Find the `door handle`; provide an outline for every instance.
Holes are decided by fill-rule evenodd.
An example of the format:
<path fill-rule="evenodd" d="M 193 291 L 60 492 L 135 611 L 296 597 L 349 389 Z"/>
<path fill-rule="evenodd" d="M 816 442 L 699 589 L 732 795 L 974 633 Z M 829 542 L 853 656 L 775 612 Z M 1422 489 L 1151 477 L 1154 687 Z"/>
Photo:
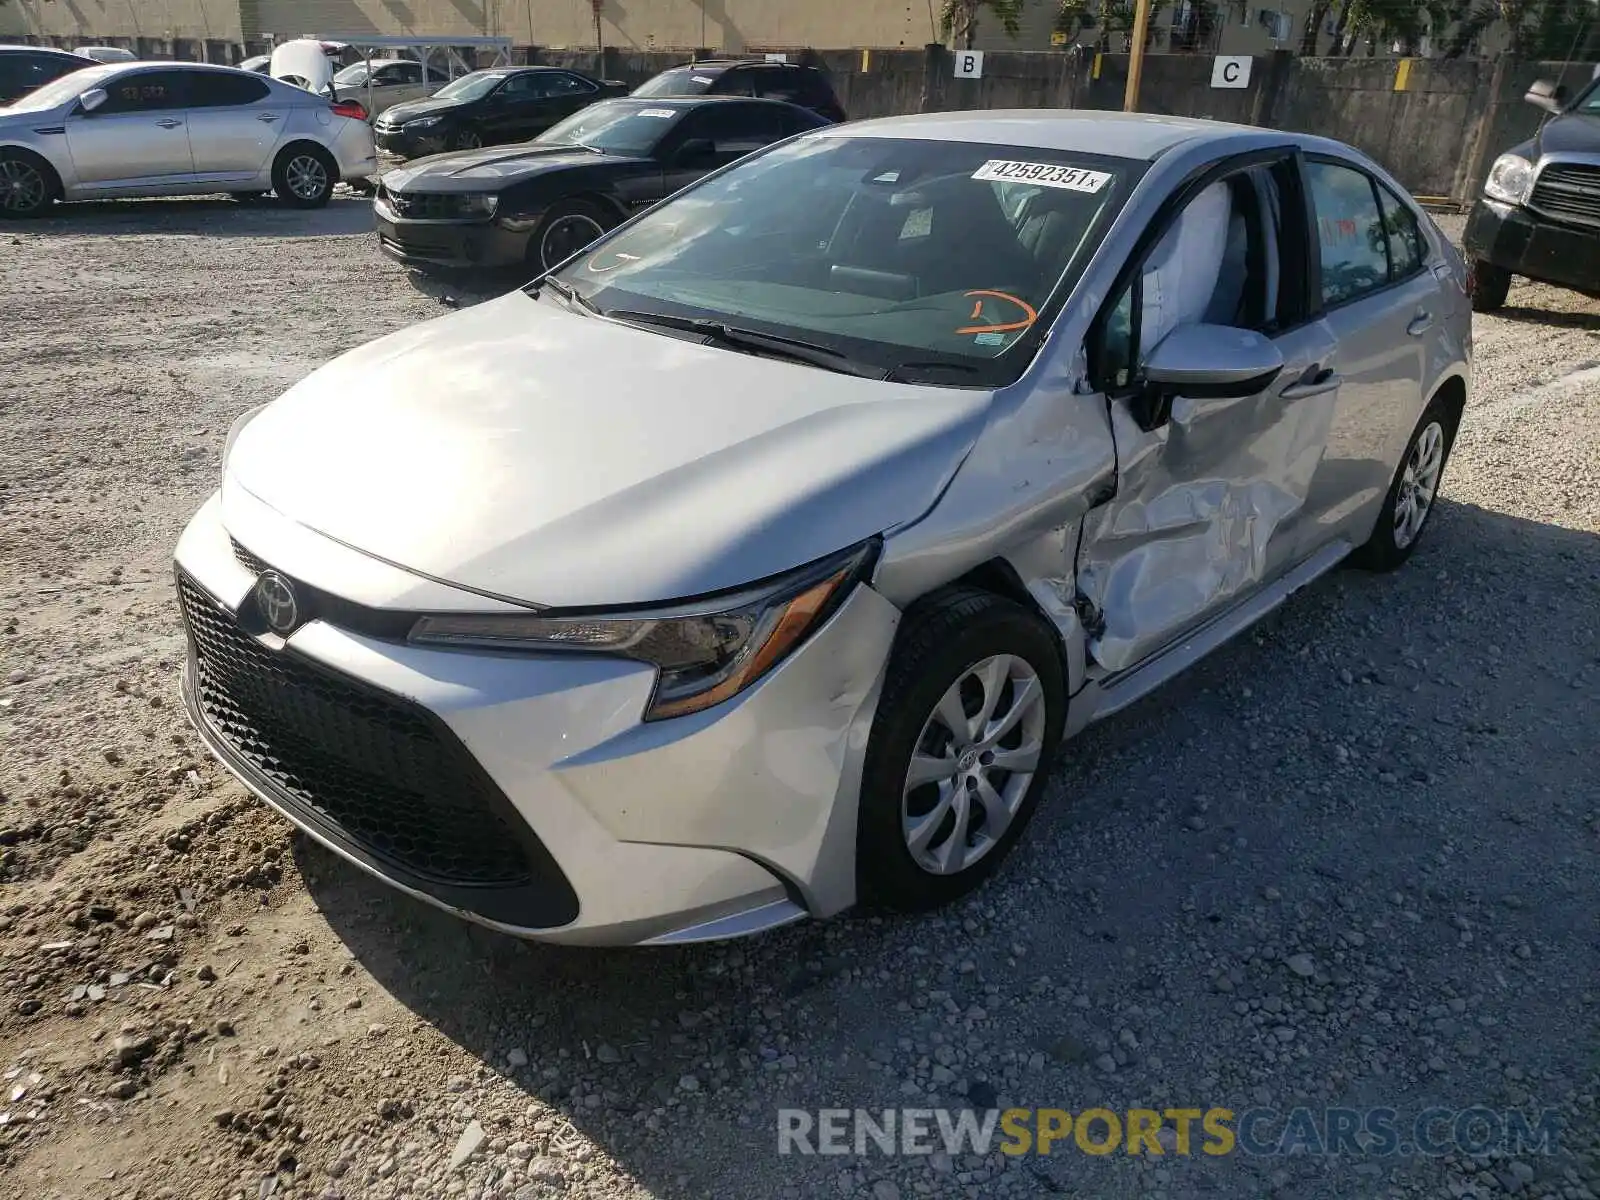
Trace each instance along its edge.
<path fill-rule="evenodd" d="M 271 123 L 280 119 L 277 114 L 265 113 L 257 115 L 256 120 L 266 123 Z"/>
<path fill-rule="evenodd" d="M 1323 395 L 1337 390 L 1342 385 L 1342 377 L 1330 369 L 1318 371 L 1309 371 L 1297 382 L 1284 388 L 1280 393 L 1281 398 L 1291 401 Z"/>
<path fill-rule="evenodd" d="M 1432 326 L 1433 320 L 1432 314 L 1422 310 L 1407 324 L 1406 331 L 1410 336 L 1419 336 Z"/>
<path fill-rule="evenodd" d="M 156 122 L 157 126 L 167 129 L 172 129 L 180 126 L 184 123 L 179 120 L 171 118 L 165 118 Z"/>

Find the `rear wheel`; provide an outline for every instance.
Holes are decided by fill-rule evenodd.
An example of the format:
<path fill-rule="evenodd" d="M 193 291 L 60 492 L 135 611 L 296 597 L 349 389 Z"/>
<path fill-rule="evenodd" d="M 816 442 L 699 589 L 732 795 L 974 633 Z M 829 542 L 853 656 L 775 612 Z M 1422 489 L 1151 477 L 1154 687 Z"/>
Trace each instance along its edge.
<path fill-rule="evenodd" d="M 1065 681 L 1057 644 L 1042 620 L 1012 601 L 975 589 L 950 589 L 924 599 L 907 611 L 895 643 L 868 745 L 862 783 L 857 842 L 857 890 L 864 901 L 903 911 L 925 910 L 953 901 L 976 887 L 995 870 L 1020 837 L 1040 799 L 1065 717 Z"/>
<path fill-rule="evenodd" d="M 0 217 L 25 218 L 39 216 L 51 206 L 59 191 L 59 184 L 53 169 L 39 156 L 23 150 L 0 151 Z"/>
<path fill-rule="evenodd" d="M 541 272 L 551 270 L 582 250 L 608 230 L 614 221 L 599 205 L 583 200 L 567 200 L 552 206 L 546 213 L 531 237 L 528 252 L 530 266 Z"/>
<path fill-rule="evenodd" d="M 1511 282 L 1511 272 L 1480 259 L 1470 262 L 1468 278 L 1468 290 L 1473 310 L 1479 312 L 1491 312 L 1503 307 L 1507 299 Z"/>
<path fill-rule="evenodd" d="M 273 168 L 274 191 L 280 203 L 297 208 L 319 208 L 328 203 L 338 178 L 338 167 L 329 153 L 316 145 L 303 143 L 289 147 L 280 154 Z"/>
<path fill-rule="evenodd" d="M 1412 554 L 1431 516 L 1455 432 L 1456 421 L 1437 399 L 1427 408 L 1415 429 L 1387 495 L 1376 526 L 1369 540 L 1355 551 L 1351 559 L 1353 565 L 1375 571 L 1390 571 L 1402 565 Z"/>

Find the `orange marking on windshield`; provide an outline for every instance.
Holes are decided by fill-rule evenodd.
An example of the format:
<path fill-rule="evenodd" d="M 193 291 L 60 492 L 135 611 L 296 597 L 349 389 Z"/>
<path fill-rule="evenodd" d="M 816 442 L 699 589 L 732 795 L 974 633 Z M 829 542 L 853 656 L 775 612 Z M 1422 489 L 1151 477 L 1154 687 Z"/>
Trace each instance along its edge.
<path fill-rule="evenodd" d="M 1008 332 L 1027 329 L 1038 319 L 1037 311 L 1025 301 L 1011 294 L 989 289 L 979 289 L 963 293 L 969 297 L 979 297 L 969 320 L 981 319 L 983 303 L 981 297 L 992 297 L 1015 305 L 1026 314 L 1025 319 L 1015 322 L 965 326 L 954 331 L 958 335 Z"/>

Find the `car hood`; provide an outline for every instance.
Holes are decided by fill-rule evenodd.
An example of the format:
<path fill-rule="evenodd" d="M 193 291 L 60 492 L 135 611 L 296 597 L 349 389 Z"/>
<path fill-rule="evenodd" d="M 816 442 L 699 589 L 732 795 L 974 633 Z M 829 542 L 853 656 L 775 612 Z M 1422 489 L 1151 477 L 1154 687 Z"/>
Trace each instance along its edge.
<path fill-rule="evenodd" d="M 319 93 L 330 84 L 335 73 L 340 69 L 339 64 L 329 57 L 320 41 L 310 40 L 296 40 L 281 44 L 272 51 L 268 72 L 271 77 L 284 80 L 291 76 L 304 79 L 308 90 Z"/>
<path fill-rule="evenodd" d="M 225 517 L 233 488 L 242 488 L 285 516 L 344 544 L 426 576 L 524 603 L 559 607 L 651 603 L 738 587 L 798 566 L 920 517 L 935 501 L 976 439 L 993 396 L 990 392 L 885 383 L 728 351 L 572 312 L 550 294 L 540 301 L 517 293 L 397 332 L 339 357 L 291 389 L 242 428 L 228 455 L 223 493 Z"/>
<path fill-rule="evenodd" d="M 522 144 L 443 153 L 416 160 L 385 174 L 382 182 L 392 190 L 416 190 L 431 191 L 476 190 L 502 185 L 536 175 L 577 166 L 592 167 L 605 164 L 635 163 L 641 160 L 605 155 L 579 147 Z"/>
<path fill-rule="evenodd" d="M 1578 113 L 1569 113 L 1546 122 L 1535 139 L 1536 155 L 1555 153 L 1600 153 L 1600 117 Z"/>

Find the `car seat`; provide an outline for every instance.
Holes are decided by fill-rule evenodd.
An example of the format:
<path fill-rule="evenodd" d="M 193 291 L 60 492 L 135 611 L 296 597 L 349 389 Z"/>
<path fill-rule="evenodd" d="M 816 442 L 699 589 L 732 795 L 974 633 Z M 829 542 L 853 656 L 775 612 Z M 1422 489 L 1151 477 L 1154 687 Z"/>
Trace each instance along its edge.
<path fill-rule="evenodd" d="M 1221 273 L 1227 259 L 1234 208 L 1229 182 L 1221 181 L 1208 186 L 1186 206 L 1147 260 L 1142 278 L 1142 301 L 1140 331 L 1141 355 L 1145 358 L 1167 335 L 1180 325 L 1204 321 L 1212 308 Z"/>

